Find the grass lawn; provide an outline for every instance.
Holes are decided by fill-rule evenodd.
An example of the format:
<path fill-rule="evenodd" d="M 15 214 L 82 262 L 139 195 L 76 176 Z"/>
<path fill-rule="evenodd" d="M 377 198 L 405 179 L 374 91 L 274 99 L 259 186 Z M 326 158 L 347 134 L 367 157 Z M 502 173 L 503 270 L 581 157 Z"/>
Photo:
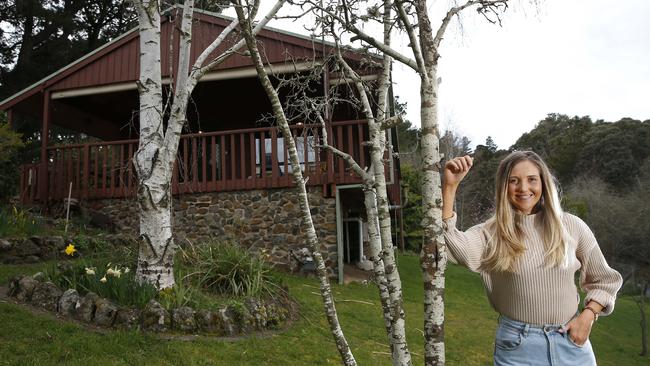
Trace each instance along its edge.
<path fill-rule="evenodd" d="M 19 306 L 0 302 L 0 365 L 266 365 L 338 365 L 340 361 L 325 318 L 316 280 L 289 276 L 284 279 L 301 305 L 301 316 L 293 325 L 283 332 L 231 340 L 200 338 L 192 341 L 170 340 L 136 332 L 87 330 L 75 324 L 59 321 L 48 315 L 35 315 Z M 448 365 L 490 365 L 497 315 L 489 306 L 478 275 L 452 265 L 448 270 L 446 300 L 446 337 Z M 371 285 L 352 284 L 333 287 L 342 326 L 360 365 L 391 365 L 376 288 Z M 650 358 L 639 357 L 640 344 L 639 309 L 631 298 L 620 298 L 613 316 L 601 318 L 595 326 L 591 338 L 600 366 L 623 366 L 650 365 Z M 422 364 L 422 286 L 417 256 L 406 255 L 399 258 L 404 290 L 408 338 L 415 365 Z M 0 283 L 6 283 L 9 277 L 19 273 L 33 273 L 46 265 L 28 265 L 16 266 L 2 265 L 0 269 Z"/>

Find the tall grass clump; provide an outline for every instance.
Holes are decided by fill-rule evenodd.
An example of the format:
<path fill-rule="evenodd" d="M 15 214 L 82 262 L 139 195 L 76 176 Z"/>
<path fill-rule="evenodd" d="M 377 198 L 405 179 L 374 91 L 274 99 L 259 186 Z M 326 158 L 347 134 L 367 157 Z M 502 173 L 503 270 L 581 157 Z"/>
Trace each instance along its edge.
<path fill-rule="evenodd" d="M 17 236 L 30 236 L 35 235 L 43 231 L 43 223 L 41 219 L 26 209 L 18 208 L 15 206 L 10 207 L 0 207 L 0 237 Z"/>
<path fill-rule="evenodd" d="M 271 266 L 260 258 L 254 255 L 247 250 L 231 242 L 215 240 L 214 239 L 199 245 L 195 245 L 189 241 L 185 247 L 180 249 L 180 260 L 190 273 L 184 277 L 189 279 L 201 288 L 228 297 L 251 297 L 274 296 L 281 290 L 280 281 L 274 274 Z"/>

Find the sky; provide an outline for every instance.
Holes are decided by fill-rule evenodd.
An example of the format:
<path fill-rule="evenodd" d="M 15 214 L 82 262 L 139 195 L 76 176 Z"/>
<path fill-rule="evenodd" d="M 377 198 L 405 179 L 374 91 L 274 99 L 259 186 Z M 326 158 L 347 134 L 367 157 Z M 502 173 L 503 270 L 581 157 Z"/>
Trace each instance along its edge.
<path fill-rule="evenodd" d="M 465 11 L 460 23 L 457 19 L 451 23 L 442 44 L 439 65 L 440 88 L 439 93 L 439 120 L 443 130 L 450 129 L 459 134 L 469 137 L 473 145 L 484 143 L 490 135 L 500 148 L 509 148 L 521 134 L 530 130 L 549 113 L 560 113 L 572 116 L 589 116 L 594 120 L 617 121 L 625 117 L 643 120 L 650 119 L 650 24 L 646 22 L 650 14 L 650 0 L 537 0 L 538 5 L 531 5 L 529 0 L 520 0 L 512 5 L 502 17 L 502 26 L 491 24 L 473 11 Z M 401 101 L 407 101 L 407 119 L 419 127 L 419 79 L 412 70 L 396 62 L 394 68 L 394 91 Z M 270 26 L 305 34 L 299 24 L 278 20 L 270 22 Z M 443 18 L 442 7 L 451 1 L 436 1 L 431 9 L 431 21 Z M 262 13 L 273 1 L 263 1 Z M 280 14 L 296 12 L 287 6 Z M 398 39 L 396 44 L 407 44 Z"/>

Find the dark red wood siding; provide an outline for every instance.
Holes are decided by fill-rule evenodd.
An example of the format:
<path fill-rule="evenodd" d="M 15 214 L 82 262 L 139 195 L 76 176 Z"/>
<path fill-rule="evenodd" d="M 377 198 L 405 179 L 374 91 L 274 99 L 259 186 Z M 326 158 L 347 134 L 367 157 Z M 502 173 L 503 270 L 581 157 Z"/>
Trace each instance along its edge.
<path fill-rule="evenodd" d="M 96 55 L 74 66 L 54 79 L 52 84 L 48 89 L 54 91 L 106 85 L 133 81 L 137 80 L 139 72 L 139 38 L 136 33 L 114 45 L 100 51 Z M 263 30 L 258 36 L 266 61 L 275 64 L 291 61 L 300 61 L 309 60 L 322 55 L 322 46 L 309 40 L 271 30 Z M 228 23 L 225 19 L 217 18 L 197 13 L 197 20 L 193 27 L 193 37 L 191 54 L 192 64 L 200 54 L 223 30 Z M 170 27 L 174 24 L 166 22 L 161 25 L 161 57 L 163 76 L 169 76 L 169 57 Z M 251 67 L 252 63 L 249 57 L 234 55 L 220 65 L 215 70 L 235 69 Z M 177 65 L 179 33 L 176 29 L 173 38 L 174 42 L 173 65 Z M 230 37 L 211 56 L 219 54 L 235 43 L 234 37 Z"/>

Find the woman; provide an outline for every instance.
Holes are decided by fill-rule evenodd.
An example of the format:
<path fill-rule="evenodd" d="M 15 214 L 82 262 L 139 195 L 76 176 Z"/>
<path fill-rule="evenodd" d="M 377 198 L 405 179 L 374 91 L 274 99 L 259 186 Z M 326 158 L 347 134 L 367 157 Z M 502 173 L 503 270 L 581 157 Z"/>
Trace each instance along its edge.
<path fill-rule="evenodd" d="M 546 165 L 536 153 L 528 151 L 518 151 L 510 154 L 499 165 L 496 178 L 496 213 L 491 219 L 464 232 L 456 229 L 456 214 L 452 211 L 457 187 L 472 167 L 472 158 L 468 156 L 460 157 L 447 162 L 444 170 L 443 193 L 443 216 L 446 242 L 453 258 L 471 270 L 480 273 L 491 305 L 500 315 L 495 342 L 494 365 L 597 365 L 588 337 L 594 321 L 601 315 L 609 315 L 614 307 L 615 297 L 622 281 L 620 274 L 608 266 L 590 229 L 580 218 L 562 211 L 554 179 Z M 580 300 L 573 275 L 580 269 L 580 286 L 586 294 L 583 311 L 577 311 Z"/>

